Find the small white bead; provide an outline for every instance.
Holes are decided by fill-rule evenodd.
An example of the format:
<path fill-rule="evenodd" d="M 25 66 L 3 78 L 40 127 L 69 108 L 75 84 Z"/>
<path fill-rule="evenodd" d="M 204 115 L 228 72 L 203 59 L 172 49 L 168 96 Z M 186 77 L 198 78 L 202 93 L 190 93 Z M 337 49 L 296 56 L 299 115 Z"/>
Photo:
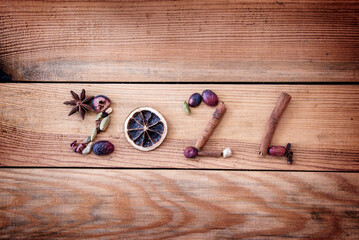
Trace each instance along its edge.
<path fill-rule="evenodd" d="M 223 158 L 227 158 L 231 156 L 232 156 L 232 152 L 230 148 L 229 147 L 225 149 L 224 149 L 222 153 L 223 157 Z"/>
<path fill-rule="evenodd" d="M 110 107 L 111 108 L 106 109 L 106 111 L 104 111 L 108 114 L 111 114 L 113 111 L 114 110 Z"/>

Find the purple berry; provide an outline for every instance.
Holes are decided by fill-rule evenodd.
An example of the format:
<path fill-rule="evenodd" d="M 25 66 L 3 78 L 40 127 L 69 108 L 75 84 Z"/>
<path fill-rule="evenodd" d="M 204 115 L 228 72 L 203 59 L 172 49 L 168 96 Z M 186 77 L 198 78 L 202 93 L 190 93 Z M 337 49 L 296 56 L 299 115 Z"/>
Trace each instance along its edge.
<path fill-rule="evenodd" d="M 274 156 L 284 156 L 286 154 L 287 150 L 285 147 L 281 146 L 274 146 L 270 147 L 268 151 L 269 155 Z"/>
<path fill-rule="evenodd" d="M 92 101 L 92 105 L 93 109 L 97 112 L 101 112 L 106 110 L 111 104 L 111 103 L 110 99 L 103 95 L 99 95 L 95 97 L 94 98 Z"/>
<path fill-rule="evenodd" d="M 203 101 L 206 105 L 211 106 L 216 106 L 218 103 L 218 98 L 216 94 L 212 91 L 207 89 L 208 90 L 203 91 L 202 95 Z"/>
<path fill-rule="evenodd" d="M 196 148 L 192 147 L 187 147 L 184 151 L 184 156 L 187 158 L 195 158 L 198 154 L 198 150 Z"/>
<path fill-rule="evenodd" d="M 97 141 L 93 146 L 93 150 L 94 154 L 99 155 L 106 155 L 112 153 L 114 150 L 114 146 L 111 142 L 107 141 Z"/>
<path fill-rule="evenodd" d="M 197 107 L 202 101 L 202 97 L 199 93 L 195 93 L 191 95 L 188 100 L 188 105 L 191 107 Z"/>

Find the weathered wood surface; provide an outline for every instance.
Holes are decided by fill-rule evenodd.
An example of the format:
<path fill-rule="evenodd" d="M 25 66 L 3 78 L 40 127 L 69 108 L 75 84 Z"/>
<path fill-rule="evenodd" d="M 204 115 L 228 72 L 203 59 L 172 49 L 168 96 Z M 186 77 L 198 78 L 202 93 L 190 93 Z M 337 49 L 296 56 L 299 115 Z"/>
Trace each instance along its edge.
<path fill-rule="evenodd" d="M 0 174 L 0 238 L 55 239 L 226 239 L 354 239 L 359 239 L 359 175 L 352 173 L 296 173 L 274 172 L 239 172 L 151 170 L 76 170 L 64 169 L 60 170 L 40 169 L 1 169 Z"/>
<path fill-rule="evenodd" d="M 12 76 L 14 80 L 25 81 L 100 81 L 145 82 L 149 81 L 182 82 L 204 81 L 229 82 L 245 81 L 272 82 L 324 81 L 351 82 L 358 82 L 359 54 L 358 1 L 282 1 L 268 0 L 246 1 L 209 0 L 191 1 L 56 1 L 0 0 L 0 68 Z"/>
<path fill-rule="evenodd" d="M 0 165 L 5 166 L 55 166 L 102 167 L 183 168 L 252 169 L 313 170 L 338 171 L 342 170 L 359 171 L 359 86 L 287 85 L 230 85 L 112 84 L 24 84 L 9 83 L 0 85 Z M 88 114 L 83 122 L 79 115 L 67 116 L 71 108 L 62 103 L 71 98 L 70 89 L 79 92 L 85 87 L 89 95 L 104 94 L 111 99 L 114 110 L 110 126 L 106 132 L 100 134 L 97 140 L 109 140 L 114 143 L 116 149 L 112 155 L 100 157 L 92 154 L 85 157 L 71 151 L 69 145 L 75 139 L 81 140 L 90 134 L 94 125 L 95 113 Z M 194 161 L 184 158 L 183 151 L 187 146 L 194 145 L 201 134 L 214 109 L 201 104 L 189 117 L 182 111 L 182 102 L 195 92 L 200 92 L 207 88 L 214 90 L 227 106 L 226 114 L 204 149 L 221 150 L 230 146 L 235 154 L 230 158 L 199 158 Z M 134 109 L 141 106 L 151 106 L 161 112 L 167 120 L 169 130 L 167 138 L 161 146 L 154 151 L 145 153 L 135 149 L 126 141 L 123 130 L 123 124 L 128 114 Z M 286 166 L 285 159 L 268 156 L 264 158 L 258 157 L 260 142 L 269 117 L 279 97 L 281 91 L 286 91 L 292 95 L 292 99 L 280 120 L 271 145 L 285 145 L 288 141 L 292 143 L 294 154 L 294 165 Z"/>

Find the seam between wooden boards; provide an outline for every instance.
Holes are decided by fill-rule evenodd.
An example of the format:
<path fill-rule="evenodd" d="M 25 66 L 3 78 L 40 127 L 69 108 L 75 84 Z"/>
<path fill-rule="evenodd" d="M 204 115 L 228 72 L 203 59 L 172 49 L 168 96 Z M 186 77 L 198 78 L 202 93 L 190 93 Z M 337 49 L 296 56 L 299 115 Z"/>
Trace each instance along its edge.
<path fill-rule="evenodd" d="M 165 171 L 202 171 L 221 172 L 225 171 L 230 172 L 290 172 L 307 173 L 305 172 L 312 173 L 359 173 L 359 171 L 339 171 L 317 170 L 282 170 L 262 169 L 264 170 L 256 169 L 223 169 L 201 168 L 139 168 L 133 167 L 135 168 L 123 167 L 55 167 L 33 166 L 0 166 L 0 170 L 5 169 L 60 169 L 58 170 L 64 169 L 68 169 L 73 170 L 77 169 L 94 170 L 131 170 L 135 171 L 139 170 L 156 171 L 160 170 Z"/>
<path fill-rule="evenodd" d="M 153 84 L 168 85 L 194 85 L 192 84 L 201 85 L 359 85 L 359 82 L 124 82 L 119 81 L 117 82 L 91 82 L 73 81 L 69 82 L 55 81 L 4 81 L 0 83 L 6 83 L 37 84 L 95 84 L 93 85 L 100 84 L 106 85 L 109 84 L 128 84 L 139 85 L 144 84 L 149 85 Z"/>

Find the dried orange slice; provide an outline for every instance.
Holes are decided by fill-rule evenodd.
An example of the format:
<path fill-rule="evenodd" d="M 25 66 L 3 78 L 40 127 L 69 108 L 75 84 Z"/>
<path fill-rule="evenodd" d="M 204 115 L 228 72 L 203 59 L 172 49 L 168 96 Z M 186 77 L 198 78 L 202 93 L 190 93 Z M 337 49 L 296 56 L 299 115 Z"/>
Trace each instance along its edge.
<path fill-rule="evenodd" d="M 124 128 L 127 140 L 132 146 L 139 150 L 144 151 L 149 151 L 153 150 L 159 146 L 164 140 L 167 134 L 167 124 L 164 118 L 159 112 L 152 108 L 148 107 L 143 107 L 133 110 L 126 119 L 124 124 Z"/>

